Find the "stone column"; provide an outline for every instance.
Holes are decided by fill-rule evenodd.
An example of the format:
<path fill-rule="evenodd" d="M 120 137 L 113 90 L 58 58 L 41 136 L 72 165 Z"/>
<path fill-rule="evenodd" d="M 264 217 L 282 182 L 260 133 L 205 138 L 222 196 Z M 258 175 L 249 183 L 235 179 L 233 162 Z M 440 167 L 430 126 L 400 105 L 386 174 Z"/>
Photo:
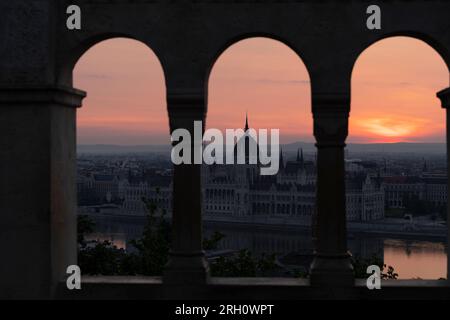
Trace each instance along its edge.
<path fill-rule="evenodd" d="M 437 97 L 441 100 L 442 104 L 442 108 L 446 109 L 446 141 L 447 163 L 447 243 L 450 238 L 450 230 L 449 226 L 450 220 L 450 207 L 448 204 L 450 197 L 450 180 L 448 177 L 448 171 L 450 167 L 450 146 L 449 141 L 450 143 L 450 87 L 437 93 Z M 447 281 L 450 282 L 450 254 L 447 254 Z"/>
<path fill-rule="evenodd" d="M 0 298 L 51 298 L 58 282 L 65 279 L 67 266 L 77 262 L 76 213 L 76 111 L 85 95 L 84 92 L 66 88 L 50 86 L 46 87 L 4 87 L 0 88 L 0 211 L 0 243 L 2 243 L 2 262 L 0 266 Z"/>
<path fill-rule="evenodd" d="M 347 250 L 346 227 L 345 182 L 344 150 L 345 142 L 348 132 L 348 120 L 350 97 L 344 94 L 313 94 L 314 133 L 317 143 L 317 180 L 315 230 L 315 249 L 314 258 L 310 272 L 311 286 L 352 286 L 354 281 L 353 270 L 350 260 L 350 256 Z"/>
<path fill-rule="evenodd" d="M 202 207 L 201 184 L 201 164 L 194 164 L 193 159 L 192 164 L 186 164 L 174 165 L 173 189 L 172 240 L 172 247 L 170 252 L 169 261 L 164 274 L 164 280 L 166 284 L 189 285 L 205 284 L 208 277 L 208 269 L 202 245 Z M 168 106 L 171 132 L 179 128 L 185 128 L 190 132 L 192 140 L 194 139 L 194 121 L 201 121 L 204 125 L 205 115 L 205 98 L 203 92 L 172 92 L 168 92 Z M 193 158 L 195 145 L 191 144 L 191 154 Z M 203 134 L 204 126 L 200 132 Z M 201 148 L 201 143 L 196 147 Z"/>

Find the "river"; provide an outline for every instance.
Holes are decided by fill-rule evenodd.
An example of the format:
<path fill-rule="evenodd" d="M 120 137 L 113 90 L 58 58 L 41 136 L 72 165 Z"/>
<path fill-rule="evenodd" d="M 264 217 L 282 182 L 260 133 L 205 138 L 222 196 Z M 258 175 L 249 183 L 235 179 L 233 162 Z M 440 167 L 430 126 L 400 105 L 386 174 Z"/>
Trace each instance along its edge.
<path fill-rule="evenodd" d="M 399 279 L 437 279 L 446 277 L 447 255 L 447 247 L 443 239 L 434 239 L 423 237 L 419 239 L 406 239 L 399 236 L 377 236 L 361 233 L 349 235 L 348 242 L 349 251 L 355 256 L 366 258 L 375 255 L 384 260 L 385 265 L 391 265 L 399 275 Z M 219 249 L 230 250 L 248 249 L 255 254 L 268 253 L 276 253 L 279 257 L 294 253 L 304 255 L 311 255 L 313 243 L 310 229 L 274 227 L 267 226 L 259 227 L 245 225 L 211 223 L 204 223 L 204 237 L 210 236 L 213 232 L 218 231 L 226 236 L 219 244 Z M 119 248 L 130 249 L 129 240 L 140 237 L 145 222 L 144 218 L 126 217 L 101 217 L 94 217 L 96 224 L 96 232 L 88 237 L 88 239 L 110 240 Z"/>

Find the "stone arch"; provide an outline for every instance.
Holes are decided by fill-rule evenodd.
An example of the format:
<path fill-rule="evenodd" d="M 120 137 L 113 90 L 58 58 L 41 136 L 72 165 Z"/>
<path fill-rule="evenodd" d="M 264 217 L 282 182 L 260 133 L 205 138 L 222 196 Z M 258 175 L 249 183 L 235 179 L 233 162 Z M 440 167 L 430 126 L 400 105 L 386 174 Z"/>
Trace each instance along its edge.
<path fill-rule="evenodd" d="M 211 50 L 212 54 L 208 60 L 207 58 L 207 64 L 205 78 L 206 93 L 209 84 L 210 76 L 215 65 L 222 55 L 229 49 L 239 42 L 251 39 L 258 38 L 264 38 L 269 40 L 273 40 L 280 43 L 284 45 L 295 53 L 298 57 L 300 62 L 304 64 L 308 74 L 309 79 L 311 79 L 311 69 L 310 65 L 307 61 L 306 55 L 303 55 L 299 49 L 291 42 L 282 37 L 273 34 L 262 32 L 256 32 L 252 33 L 247 33 L 230 38 L 224 41 L 217 47 L 213 50 Z"/>
<path fill-rule="evenodd" d="M 441 41 L 437 40 L 429 35 L 424 33 L 406 31 L 402 32 L 400 31 L 391 33 L 387 33 L 368 42 L 363 45 L 357 52 L 355 58 L 351 67 L 351 75 L 352 77 L 357 62 L 362 55 L 375 44 L 386 39 L 398 37 L 405 37 L 417 40 L 423 42 L 433 49 L 442 59 L 446 65 L 449 72 L 450 72 L 450 48 L 443 44 Z"/>
<path fill-rule="evenodd" d="M 355 76 L 355 72 L 358 63 L 364 55 L 365 53 L 369 52 L 371 48 L 375 45 L 381 43 L 385 40 L 406 39 L 410 41 L 414 41 L 423 45 L 427 47 L 427 50 L 434 53 L 439 57 L 441 62 L 448 68 L 444 72 L 450 73 L 450 51 L 443 45 L 437 41 L 427 35 L 420 33 L 414 32 L 397 32 L 395 33 L 387 34 L 375 40 L 370 42 L 370 44 L 366 45 L 363 50 L 358 52 L 357 58 L 354 62 L 352 66 L 350 82 L 351 82 L 352 90 L 350 91 L 354 92 L 353 83 Z M 447 75 L 447 81 L 443 85 L 447 87 L 449 84 L 449 78 Z M 350 109 L 352 109 L 355 103 L 352 98 Z M 441 88 L 436 88 L 436 92 L 440 90 Z M 435 97 L 435 93 L 433 93 L 433 98 Z M 352 119 L 350 115 L 350 122 Z"/>
<path fill-rule="evenodd" d="M 209 50 L 214 53 L 210 59 L 206 59 L 208 62 L 207 72 L 205 76 L 205 89 L 204 91 L 206 103 L 205 102 L 206 119 L 211 119 L 211 113 L 208 114 L 211 104 L 211 75 L 213 75 L 215 67 L 221 62 L 221 58 L 230 51 L 237 45 L 246 45 L 246 41 L 251 40 L 257 40 L 270 42 L 270 45 L 277 46 L 277 50 L 290 54 L 295 60 L 295 67 L 301 67 L 302 71 L 295 73 L 297 75 L 301 75 L 308 83 L 304 85 L 307 89 L 308 95 L 312 95 L 312 70 L 308 68 L 308 65 L 303 58 L 305 55 L 300 54 L 299 46 L 297 46 L 281 37 L 268 33 L 254 32 L 256 33 L 248 33 L 238 36 L 230 38 L 226 41 L 222 41 L 221 46 L 216 46 L 216 50 Z M 305 95 L 305 108 L 295 108 L 296 111 L 303 110 L 309 113 L 308 117 L 311 115 L 312 105 L 309 98 Z M 312 137 L 312 127 L 310 132 L 308 131 L 307 135 Z M 252 112 L 250 109 L 246 111 Z M 302 72 L 304 70 L 307 72 Z"/>
<path fill-rule="evenodd" d="M 150 45 L 148 42 L 127 33 L 115 32 L 108 33 L 102 33 L 89 36 L 80 41 L 65 52 L 60 60 L 60 64 L 57 70 L 57 83 L 72 87 L 73 82 L 72 73 L 77 63 L 88 51 L 96 46 L 96 45 L 108 40 L 118 39 L 122 38 L 136 41 L 146 46 L 150 51 L 154 53 L 158 61 L 161 66 L 166 84 L 167 74 L 165 66 L 160 56 L 162 56 L 155 46 Z"/>
<path fill-rule="evenodd" d="M 158 55 L 146 42 L 124 34 L 114 33 L 110 33 L 88 38 L 77 46 L 78 49 L 70 56 L 70 60 L 67 60 L 66 69 L 67 67 L 66 74 L 70 80 L 70 86 L 73 86 L 74 75 L 74 71 L 76 68 L 78 63 L 92 50 L 96 50 L 97 46 L 101 45 L 108 41 L 122 40 L 129 41 L 131 46 L 140 46 L 139 50 L 143 53 L 148 60 L 144 61 L 143 65 L 154 64 L 155 66 L 153 74 L 158 75 L 158 79 L 162 75 L 161 81 L 157 81 L 158 92 L 162 94 L 164 100 L 160 100 L 161 108 L 160 112 L 164 113 L 167 109 L 166 93 L 167 91 L 166 78 L 166 73 L 163 65 Z M 130 57 L 124 56 L 118 57 L 123 61 L 130 60 Z M 169 126 L 169 119 L 165 113 L 164 119 L 167 120 L 167 129 Z M 164 91 L 159 90 L 160 85 Z M 108 70 L 116 68 L 114 67 L 108 68 Z"/>

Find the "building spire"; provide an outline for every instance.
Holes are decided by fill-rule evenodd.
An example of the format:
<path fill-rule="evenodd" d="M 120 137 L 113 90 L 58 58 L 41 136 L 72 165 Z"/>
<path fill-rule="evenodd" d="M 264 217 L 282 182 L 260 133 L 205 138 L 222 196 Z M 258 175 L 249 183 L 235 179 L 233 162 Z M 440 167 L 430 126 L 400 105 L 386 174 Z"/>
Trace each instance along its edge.
<path fill-rule="evenodd" d="M 248 112 L 246 112 L 246 119 L 244 131 L 246 131 L 244 132 L 248 131 L 249 127 L 248 122 Z"/>
<path fill-rule="evenodd" d="M 425 159 L 423 159 L 424 163 L 423 165 L 422 172 L 427 172 L 428 170 L 427 163 Z"/>
<path fill-rule="evenodd" d="M 298 149 L 297 152 L 296 162 L 300 162 L 300 149 Z"/>
<path fill-rule="evenodd" d="M 281 146 L 280 148 L 280 155 L 279 164 L 281 169 L 284 169 L 284 165 L 283 154 Z"/>

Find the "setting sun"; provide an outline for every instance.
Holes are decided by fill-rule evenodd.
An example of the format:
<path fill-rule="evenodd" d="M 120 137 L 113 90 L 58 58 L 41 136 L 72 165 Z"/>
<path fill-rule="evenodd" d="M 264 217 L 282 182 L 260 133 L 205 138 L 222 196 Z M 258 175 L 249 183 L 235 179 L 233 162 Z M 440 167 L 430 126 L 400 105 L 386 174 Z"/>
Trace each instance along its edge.
<path fill-rule="evenodd" d="M 366 120 L 365 126 L 369 132 L 375 134 L 388 137 L 401 137 L 405 136 L 409 134 L 415 130 L 415 125 L 407 123 L 402 123 L 398 121 L 392 120 L 388 118 L 380 119 L 374 119 L 370 119 Z"/>
<path fill-rule="evenodd" d="M 437 52 L 423 42 L 411 38 L 401 37 L 395 37 L 380 41 L 363 52 L 357 61 L 352 75 L 352 100 L 349 127 L 349 142 L 367 143 L 380 142 L 443 142 L 445 133 L 445 113 L 436 97 L 436 92 L 448 86 L 448 73 L 446 65 Z"/>
<path fill-rule="evenodd" d="M 432 127 L 432 122 L 428 119 L 423 119 L 412 117 L 384 117 L 380 115 L 368 115 L 352 119 L 354 131 L 360 133 L 364 136 L 370 136 L 373 142 L 410 142 L 415 141 L 411 137 L 432 135 L 435 131 L 439 131 L 434 127 Z"/>

